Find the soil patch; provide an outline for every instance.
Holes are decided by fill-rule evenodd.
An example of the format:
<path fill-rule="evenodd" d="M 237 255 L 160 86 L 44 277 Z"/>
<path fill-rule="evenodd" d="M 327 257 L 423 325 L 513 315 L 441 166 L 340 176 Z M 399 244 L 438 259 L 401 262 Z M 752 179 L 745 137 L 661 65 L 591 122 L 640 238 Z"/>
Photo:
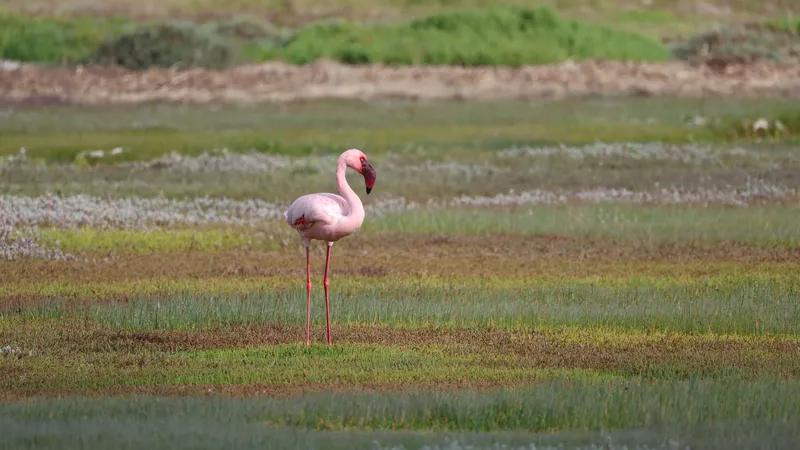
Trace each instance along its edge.
<path fill-rule="evenodd" d="M 788 65 L 765 61 L 720 66 L 694 65 L 685 62 L 653 63 L 598 61 L 567 62 L 555 65 L 525 66 L 519 68 L 491 67 L 412 66 L 396 67 L 377 65 L 352 66 L 320 59 L 312 65 L 298 66 L 275 62 L 238 67 L 228 70 L 187 70 L 153 69 L 140 72 L 104 67 L 47 68 L 26 64 L 15 70 L 0 71 L 0 102 L 48 101 L 90 105 L 107 104 L 133 104 L 149 102 L 234 103 L 281 102 L 328 99 L 373 100 L 379 99 L 466 100 L 554 99 L 578 96 L 605 95 L 664 96 L 697 98 L 710 96 L 750 98 L 763 97 L 800 97 L 800 65 Z"/>

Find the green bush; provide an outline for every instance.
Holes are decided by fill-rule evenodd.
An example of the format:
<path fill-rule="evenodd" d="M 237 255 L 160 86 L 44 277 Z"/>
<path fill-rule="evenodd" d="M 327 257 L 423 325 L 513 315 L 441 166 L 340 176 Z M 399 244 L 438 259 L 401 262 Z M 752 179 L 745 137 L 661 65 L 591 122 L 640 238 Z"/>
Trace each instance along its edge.
<path fill-rule="evenodd" d="M 106 65 L 112 64 L 136 70 L 142 70 L 152 67 L 175 67 L 181 69 L 193 67 L 224 68 L 233 64 L 236 60 L 236 54 L 233 44 L 208 31 L 189 23 L 174 22 L 172 23 L 141 27 L 104 44 L 87 60 L 88 63 Z"/>
<path fill-rule="evenodd" d="M 321 24 L 308 26 L 299 30 L 284 48 L 276 53 L 290 62 L 300 64 L 310 63 L 322 56 L 349 63 L 492 65 L 510 65 L 554 63 L 572 58 L 577 60 L 591 58 L 623 60 L 656 61 L 665 60 L 670 57 L 668 49 L 660 43 L 643 36 L 609 29 L 598 25 L 561 19 L 549 8 L 529 9 L 514 7 L 494 7 L 439 14 L 401 25 L 379 25 Z"/>
<path fill-rule="evenodd" d="M 79 61 L 93 53 L 98 46 L 108 38 L 121 32 L 128 22 L 121 20 L 79 19 L 75 20 L 44 18 L 35 18 L 0 12 L 0 58 L 30 62 L 58 63 Z"/>

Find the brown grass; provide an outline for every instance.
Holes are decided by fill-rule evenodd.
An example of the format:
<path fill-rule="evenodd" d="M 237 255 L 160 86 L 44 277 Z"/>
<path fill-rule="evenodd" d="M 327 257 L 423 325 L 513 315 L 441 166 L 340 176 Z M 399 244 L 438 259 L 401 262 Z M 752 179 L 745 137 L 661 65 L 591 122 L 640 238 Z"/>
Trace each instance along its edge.
<path fill-rule="evenodd" d="M 624 276 L 652 272 L 653 268 L 641 263 L 698 266 L 684 271 L 694 275 L 712 274 L 715 269 L 710 266 L 704 269 L 702 264 L 725 263 L 748 264 L 800 264 L 800 248 L 768 246 L 737 242 L 644 242 L 636 243 L 562 236 L 464 235 L 407 234 L 394 233 L 374 235 L 355 235 L 333 247 L 331 276 L 355 276 L 378 277 L 401 276 L 466 276 L 489 277 L 552 276 Z M 305 262 L 301 244 L 292 241 L 289 246 L 274 252 L 239 251 L 138 254 L 113 255 L 104 263 L 102 254 L 98 262 L 25 260 L 0 263 L 0 284 L 70 281 L 78 283 L 168 279 L 241 278 L 288 276 L 303 276 Z M 312 269 L 316 276 L 324 266 L 324 249 L 317 244 L 312 251 Z"/>

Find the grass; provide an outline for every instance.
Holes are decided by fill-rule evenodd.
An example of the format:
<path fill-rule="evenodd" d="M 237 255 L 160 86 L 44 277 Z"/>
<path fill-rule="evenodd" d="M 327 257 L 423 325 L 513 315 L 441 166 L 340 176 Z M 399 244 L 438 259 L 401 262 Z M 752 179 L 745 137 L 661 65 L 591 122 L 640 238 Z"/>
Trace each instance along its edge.
<path fill-rule="evenodd" d="M 297 64 L 309 63 L 323 56 L 349 63 L 496 65 L 546 64 L 573 58 L 631 59 L 646 61 L 662 61 L 670 58 L 667 47 L 650 38 L 588 23 L 560 19 L 552 9 L 527 9 L 499 6 L 487 8 L 437 14 L 404 24 L 348 25 L 313 24 L 301 28 L 287 41 L 273 37 L 243 40 L 223 38 L 209 25 L 203 30 L 191 24 L 169 23 L 163 31 L 144 31 L 138 35 L 122 36 L 123 41 L 117 49 L 101 48 L 101 45 L 122 35 L 124 21 L 81 20 L 73 23 L 66 19 L 34 18 L 4 13 L 1 24 L 8 30 L 0 41 L 0 56 L 11 59 L 42 62 L 127 61 L 126 67 L 144 69 L 151 64 L 169 66 L 179 63 L 215 67 L 228 61 L 221 61 L 220 51 L 231 59 L 237 47 L 240 53 L 256 60 L 284 59 Z M 165 38 L 157 33 L 168 35 L 173 42 L 169 47 L 161 45 Z"/>
<path fill-rule="evenodd" d="M 122 31 L 127 25 L 127 21 L 123 19 L 82 18 L 78 19 L 56 18 L 32 18 L 0 11 L 0 58 L 30 62 L 64 63 L 82 60 L 94 52 L 94 50 L 108 38 Z"/>
<path fill-rule="evenodd" d="M 17 108 L 0 125 L 2 152 L 10 156 L 26 145 L 27 162 L 4 161 L 0 220 L 4 229 L 49 213 L 13 201 L 12 195 L 52 192 L 101 195 L 101 200 L 82 200 L 41 227 L 41 245 L 58 245 L 82 258 L 72 262 L 22 258 L 0 264 L 0 447 L 241 448 L 449 448 L 576 448 L 605 447 L 790 448 L 797 439 L 797 387 L 800 365 L 797 198 L 768 199 L 775 189 L 800 189 L 796 148 L 787 140 L 762 141 L 683 125 L 694 114 L 734 121 L 791 115 L 795 105 L 773 101 L 585 99 L 547 102 L 433 104 L 328 102 L 256 107 Z M 304 347 L 306 298 L 302 247 L 295 232 L 275 219 L 242 227 L 224 211 L 216 224 L 165 223 L 163 218 L 192 213 L 162 210 L 162 224 L 148 231 L 124 217 L 148 212 L 114 204 L 119 197 L 164 195 L 179 198 L 207 195 L 267 200 L 281 206 L 303 192 L 335 190 L 331 174 L 332 154 L 363 143 L 380 176 L 373 195 L 364 198 L 369 216 L 361 230 L 333 247 L 330 309 L 334 347 L 324 346 L 323 245 L 312 247 L 312 347 Z M 539 190 L 577 192 L 603 188 L 655 193 L 674 187 L 691 193 L 718 189 L 748 204 L 724 205 L 720 199 L 684 204 L 469 205 L 452 203 L 456 199 Z M 119 162 L 149 160 L 172 148 L 195 154 L 219 145 L 272 153 L 262 171 L 130 169 Z M 564 148 L 552 154 L 502 152 L 541 143 L 679 136 L 708 133 L 714 145 Z M 128 152 L 93 166 L 74 164 L 79 151 L 123 145 Z M 379 215 L 385 201 L 403 197 L 406 205 Z M 98 226 L 72 224 L 76 216 Z"/>
<path fill-rule="evenodd" d="M 620 382 L 610 386 L 589 381 L 556 380 L 519 392 L 496 391 L 447 395 L 428 392 L 389 395 L 373 394 L 315 394 L 299 400 L 224 400 L 215 402 L 207 414 L 218 419 L 229 412 L 244 422 L 262 422 L 321 430 L 371 430 L 378 429 L 401 430 L 457 431 L 472 430 L 478 431 L 523 430 L 533 432 L 554 432 L 569 429 L 580 429 L 597 432 L 606 429 L 640 428 L 669 425 L 703 425 L 706 420 L 735 421 L 767 420 L 786 423 L 795 420 L 797 408 L 793 399 L 798 388 L 796 383 L 764 382 L 749 387 L 735 382 L 728 386 L 705 382 L 642 384 Z M 74 414 L 96 420 L 103 414 L 94 403 L 78 400 L 62 406 L 60 402 L 41 402 L 5 409 L 10 413 L 16 413 L 19 421 L 46 418 L 43 406 L 50 404 L 68 408 L 49 419 L 67 422 Z M 148 399 L 137 400 L 135 409 L 116 399 L 104 401 L 106 407 L 111 406 L 123 416 L 145 407 L 161 418 L 171 414 L 190 415 L 193 408 L 199 406 L 196 400 L 173 400 L 162 403 Z M 648 400 L 655 397 L 667 400 L 660 405 Z M 710 399 L 717 397 L 721 401 L 714 407 L 710 407 Z M 766 395 L 776 390 L 783 395 Z M 785 402 L 771 399 L 784 398 Z"/>
<path fill-rule="evenodd" d="M 396 65 L 413 64 L 457 65 L 499 65 L 548 64 L 570 59 L 580 60 L 591 58 L 651 61 L 663 61 L 671 57 L 665 46 L 650 39 L 589 24 L 561 20 L 553 10 L 495 7 L 481 10 L 469 10 L 435 15 L 399 26 L 379 25 L 368 26 L 326 25 L 313 25 L 300 29 L 278 54 L 293 63 L 304 64 L 325 57 L 353 64 L 380 63 Z"/>
<path fill-rule="evenodd" d="M 791 402 L 797 388 L 794 383 L 763 382 L 753 386 L 746 384 L 719 385 L 711 383 L 661 383 L 656 385 L 618 384 L 610 389 L 595 383 L 557 380 L 520 393 L 508 392 L 467 393 L 455 396 L 424 392 L 417 394 L 317 394 L 290 401 L 263 399 L 217 399 L 213 400 L 156 398 L 92 400 L 84 399 L 43 401 L 3 407 L 3 420 L 13 432 L 3 435 L 4 444 L 20 449 L 47 441 L 49 446 L 103 443 L 109 429 L 130 447 L 175 448 L 211 448 L 222 442 L 244 448 L 267 445 L 273 448 L 368 448 L 420 448 L 424 443 L 436 448 L 492 448 L 499 443 L 519 448 L 535 442 L 538 448 L 555 448 L 566 443 L 566 448 L 589 448 L 590 443 L 601 444 L 611 439 L 616 445 L 626 444 L 657 448 L 669 441 L 706 448 L 749 448 L 752 444 L 778 446 L 797 432 L 789 425 L 795 418 Z M 67 431 L 78 426 L 90 431 L 78 438 Z M 159 430 L 156 434 L 132 432 L 142 427 Z M 711 443 L 705 435 L 720 435 L 719 440 Z M 653 398 L 670 399 L 661 407 Z M 391 424 L 393 431 L 383 429 L 382 424 Z M 651 429 L 653 433 L 641 433 L 640 429 Z M 436 431 L 418 432 L 425 427 Z M 300 426 L 274 426 L 282 423 Z M 47 438 L 39 434 L 46 429 Z M 710 425 L 715 419 L 720 426 Z"/>
<path fill-rule="evenodd" d="M 358 102 L 328 102 L 312 107 L 303 103 L 286 106 L 226 107 L 218 113 L 214 107 L 148 106 L 132 111 L 114 107 L 70 110 L 70 117 L 64 117 L 62 108 L 20 108 L 0 125 L 0 155 L 14 155 L 24 146 L 30 158 L 41 158 L 48 162 L 73 163 L 80 153 L 89 150 L 122 147 L 127 152 L 115 157 L 117 161 L 144 160 L 154 158 L 173 150 L 186 154 L 196 154 L 215 148 L 296 156 L 340 153 L 343 148 L 357 147 L 374 152 L 408 152 L 421 148 L 440 154 L 460 149 L 502 149 L 513 145 L 562 144 L 584 144 L 598 141 L 653 142 L 735 141 L 738 137 L 756 138 L 739 132 L 743 120 L 754 120 L 760 117 L 790 119 L 797 114 L 796 104 L 778 100 L 733 101 L 727 100 L 601 99 L 572 100 L 529 102 L 478 102 L 465 106 L 455 103 L 416 104 L 409 102 L 366 104 Z M 720 119 L 727 125 L 714 128 L 694 128 L 686 125 L 686 119 L 694 114 Z M 790 132 L 795 133 L 795 120 L 785 120 Z"/>
<path fill-rule="evenodd" d="M 593 240 L 614 239 L 623 244 L 635 243 L 641 246 L 692 241 L 696 243 L 735 242 L 775 248 L 794 248 L 800 245 L 800 235 L 793 225 L 798 209 L 795 205 L 777 206 L 756 206 L 732 209 L 721 208 L 649 207 L 613 205 L 538 206 L 511 211 L 494 209 L 464 210 L 453 208 L 435 212 L 403 212 L 373 219 L 363 225 L 360 234 L 367 234 L 356 242 L 387 240 L 397 233 L 415 235 L 467 235 L 490 236 L 496 234 L 509 234 L 519 237 L 557 235 L 582 241 L 589 249 Z M 44 238 L 69 253 L 108 254 L 139 254 L 239 250 L 280 251 L 290 244 L 296 244 L 296 235 L 282 221 L 266 221 L 258 228 L 229 226 L 192 227 L 188 229 L 144 230 L 99 230 L 90 228 L 72 229 L 44 228 L 40 230 Z"/>
<path fill-rule="evenodd" d="M 220 230 L 216 229 L 206 230 L 175 230 L 162 232 L 154 231 L 148 232 L 125 230 L 104 231 L 88 228 L 78 230 L 42 229 L 44 238 L 54 243 L 68 253 L 89 253 L 106 254 L 110 252 L 128 254 L 146 254 L 160 252 L 203 252 L 255 248 L 261 251 L 274 250 L 282 245 L 269 235 L 256 234 L 242 230 Z"/>
<path fill-rule="evenodd" d="M 375 22 L 309 23 L 292 31 L 242 16 L 236 21 L 229 18 L 216 21 L 196 17 L 195 23 L 176 21 L 129 21 L 124 14 L 106 18 L 103 13 L 82 17 L 31 17 L 24 14 L 4 12 L 0 20 L 5 32 L 0 38 L 0 56 L 7 59 L 51 63 L 113 62 L 134 69 L 145 69 L 152 66 L 224 68 L 234 63 L 281 59 L 297 64 L 308 64 L 322 57 L 353 64 L 380 63 L 395 65 L 421 64 L 518 66 L 525 64 L 547 64 L 569 60 L 598 59 L 652 61 L 665 61 L 674 58 L 669 49 L 658 40 L 665 35 L 652 29 L 659 26 L 683 33 L 697 27 L 697 18 L 679 19 L 669 8 L 646 11 L 623 11 L 597 4 L 592 8 L 600 12 L 588 21 L 561 18 L 550 5 L 535 9 L 511 3 L 462 9 L 438 8 L 408 22 Z M 793 15 L 767 21 L 772 27 L 794 31 Z M 106 45 L 117 40 L 119 45 Z"/>
<path fill-rule="evenodd" d="M 445 214 L 439 213 L 415 212 L 400 214 L 375 222 L 370 228 L 382 232 L 413 231 L 433 233 L 476 233 L 486 235 L 498 233 L 511 233 L 520 235 L 559 234 L 571 236 L 624 237 L 645 242 L 655 240 L 708 240 L 715 241 L 738 240 L 750 240 L 766 244 L 782 244 L 795 247 L 799 242 L 792 219 L 799 210 L 792 206 L 742 209 L 684 208 L 686 207 L 645 208 L 633 206 L 582 206 L 521 208 L 509 213 L 499 213 L 495 211 L 449 211 Z"/>
<path fill-rule="evenodd" d="M 55 4 L 48 0 L 10 0 L 4 5 L 8 10 L 42 14 L 79 15 L 83 14 L 106 15 L 126 15 L 143 19 L 228 17 L 232 14 L 243 15 L 262 15 L 268 10 L 271 21 L 290 26 L 301 26 L 319 20 L 339 19 L 360 22 L 394 22 L 414 19 L 442 12 L 450 12 L 470 8 L 504 5 L 530 7 L 531 3 L 525 0 L 409 0 L 397 1 L 381 0 L 369 1 L 359 0 L 337 1 L 309 0 L 239 0 L 222 4 L 208 0 L 169 0 L 162 2 L 147 0 L 133 4 L 122 0 L 69 2 L 59 2 Z M 689 3 L 678 0 L 657 0 L 648 5 L 636 5 L 638 9 L 631 11 L 629 2 L 622 0 L 600 0 L 587 4 L 570 0 L 547 0 L 536 4 L 552 7 L 571 19 L 587 20 L 658 37 L 685 35 L 718 24 L 721 15 L 728 21 L 751 21 L 765 16 L 767 11 L 798 12 L 797 5 L 791 0 L 771 0 L 764 2 L 753 0 L 710 0 L 708 9 L 686 8 Z"/>
<path fill-rule="evenodd" d="M 390 278 L 384 281 L 354 277 L 337 277 L 331 301 L 336 324 L 422 328 L 535 329 L 568 326 L 596 327 L 649 332 L 663 330 L 691 333 L 727 333 L 758 334 L 791 333 L 796 327 L 798 285 L 785 275 L 776 278 L 765 274 L 744 274 L 689 278 L 633 276 L 625 278 L 597 277 L 580 279 L 535 277 L 475 282 L 463 278 L 417 279 Z M 109 284 L 98 283 L 79 286 L 68 284 L 42 284 L 9 289 L 7 293 L 34 294 L 48 300 L 4 309 L 31 320 L 44 317 L 77 318 L 114 328 L 129 330 L 169 329 L 204 329 L 240 325 L 259 325 L 300 324 L 305 321 L 304 308 L 305 289 L 301 288 L 302 276 L 293 279 L 281 278 L 250 281 L 242 285 L 223 280 L 216 288 L 184 281 L 167 281 Z M 314 315 L 316 323 L 325 317 L 318 307 Z M 225 289 L 245 293 L 223 293 Z M 103 300 L 122 297 L 123 301 Z"/>
<path fill-rule="evenodd" d="M 795 33 L 800 35 L 800 18 L 795 15 L 787 15 L 767 22 L 769 25 L 778 30 L 785 31 L 791 33 Z"/>

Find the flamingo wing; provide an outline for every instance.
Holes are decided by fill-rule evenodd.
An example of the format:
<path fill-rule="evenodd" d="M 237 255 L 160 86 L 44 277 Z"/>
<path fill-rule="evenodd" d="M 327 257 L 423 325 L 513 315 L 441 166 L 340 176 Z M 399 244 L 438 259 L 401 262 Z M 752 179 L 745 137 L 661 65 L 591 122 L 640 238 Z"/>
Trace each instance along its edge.
<path fill-rule="evenodd" d="M 311 194 L 300 197 L 288 208 L 284 215 L 286 222 L 294 228 L 302 231 L 309 228 L 314 224 L 318 222 L 322 222 L 328 224 L 335 224 L 340 218 L 348 213 L 348 205 L 344 198 L 335 194 L 325 193 L 319 193 L 315 194 Z"/>

